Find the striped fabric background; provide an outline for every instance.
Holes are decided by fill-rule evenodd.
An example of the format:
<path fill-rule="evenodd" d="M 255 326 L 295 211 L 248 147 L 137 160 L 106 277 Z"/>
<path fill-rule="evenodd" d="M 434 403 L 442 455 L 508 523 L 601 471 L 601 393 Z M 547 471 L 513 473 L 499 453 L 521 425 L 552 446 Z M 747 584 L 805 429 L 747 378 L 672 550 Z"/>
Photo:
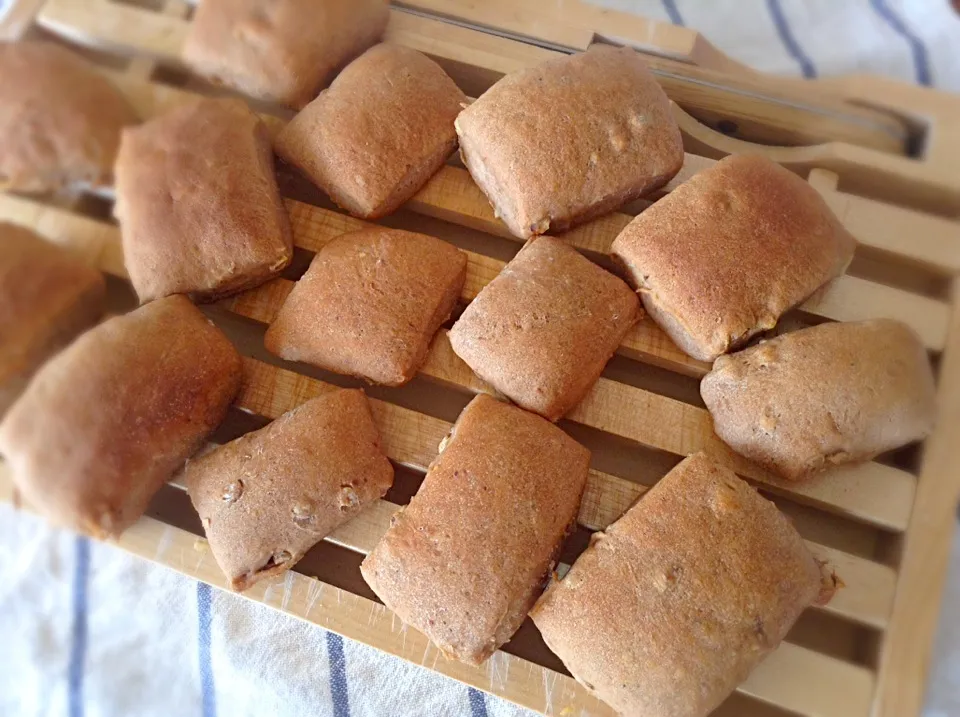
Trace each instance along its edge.
<path fill-rule="evenodd" d="M 493 717 L 530 714 L 509 704 L 368 648 L 130 557 L 110 547 L 46 527 L 39 521 L 0 505 L 0 715 L 30 717 L 70 717 L 266 715 L 330 715 L 338 717 L 415 715 Z M 815 77 L 854 72 L 871 72 L 960 92 L 960 20 L 945 0 L 599 0 L 600 4 L 699 29 L 729 55 L 761 70 L 789 75 Z M 926 717 L 960 715 L 960 613 L 946 616 Z M 960 612 L 960 577 L 954 576 L 945 602 Z M 960 567 L 960 543 L 953 564 Z"/>

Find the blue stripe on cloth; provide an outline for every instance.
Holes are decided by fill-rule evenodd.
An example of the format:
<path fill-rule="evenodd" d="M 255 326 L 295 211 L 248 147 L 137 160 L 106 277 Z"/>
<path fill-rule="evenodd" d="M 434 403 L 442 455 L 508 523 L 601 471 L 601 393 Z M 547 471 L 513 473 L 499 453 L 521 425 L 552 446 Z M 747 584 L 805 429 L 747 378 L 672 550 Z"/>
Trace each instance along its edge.
<path fill-rule="evenodd" d="M 675 0 L 662 0 L 662 4 L 672 24 L 679 26 L 685 26 L 685 24 L 677 6 Z"/>
<path fill-rule="evenodd" d="M 68 709 L 69 717 L 83 717 L 84 712 L 83 697 L 83 685 L 88 633 L 88 592 L 90 557 L 90 545 L 88 537 L 76 536 L 74 547 L 75 557 L 72 590 L 72 632 L 68 668 Z"/>
<path fill-rule="evenodd" d="M 346 672 L 346 667 L 343 638 L 335 633 L 327 632 L 326 639 L 328 651 L 328 657 L 330 674 L 329 679 L 334 711 L 334 717 L 350 717 L 350 710 Z"/>
<path fill-rule="evenodd" d="M 471 717 L 488 717 L 484 693 L 472 687 L 468 687 L 468 696 L 471 712 Z"/>
<path fill-rule="evenodd" d="M 877 14 L 898 34 L 909 44 L 913 60 L 916 80 L 918 84 L 925 86 L 931 86 L 932 82 L 928 52 L 922 40 L 909 29 L 900 17 L 895 14 L 891 8 L 887 5 L 886 0 L 870 0 L 870 4 Z"/>
<path fill-rule="evenodd" d="M 782 43 L 790 55 L 800 66 L 804 77 L 813 78 L 818 75 L 811 59 L 807 56 L 798 43 L 784 14 L 779 0 L 767 0 L 767 6 L 770 14 Z"/>
<path fill-rule="evenodd" d="M 198 623 L 197 652 L 201 687 L 202 717 L 216 717 L 216 700 L 212 667 L 211 652 L 212 591 L 210 586 L 198 581 L 196 592 Z"/>

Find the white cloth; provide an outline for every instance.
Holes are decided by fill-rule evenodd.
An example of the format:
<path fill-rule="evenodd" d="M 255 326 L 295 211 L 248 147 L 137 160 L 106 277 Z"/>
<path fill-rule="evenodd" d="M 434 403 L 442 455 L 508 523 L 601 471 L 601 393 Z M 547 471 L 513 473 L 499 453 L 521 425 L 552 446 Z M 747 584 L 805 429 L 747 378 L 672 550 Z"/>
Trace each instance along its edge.
<path fill-rule="evenodd" d="M 28 717 L 74 717 L 264 715 L 394 716 L 399 715 L 524 715 L 528 712 L 428 671 L 282 615 L 238 597 L 199 585 L 170 571 L 133 558 L 116 549 L 46 527 L 37 518 L 0 507 L 0 715 Z M 960 91 L 960 21 L 945 0 L 671 0 L 599 0 L 602 4 L 701 29 L 722 51 L 759 69 L 793 75 L 870 71 Z M 947 603 L 953 607 L 941 636 L 927 717 L 960 715 L 960 620 L 960 541 L 956 542 Z"/>

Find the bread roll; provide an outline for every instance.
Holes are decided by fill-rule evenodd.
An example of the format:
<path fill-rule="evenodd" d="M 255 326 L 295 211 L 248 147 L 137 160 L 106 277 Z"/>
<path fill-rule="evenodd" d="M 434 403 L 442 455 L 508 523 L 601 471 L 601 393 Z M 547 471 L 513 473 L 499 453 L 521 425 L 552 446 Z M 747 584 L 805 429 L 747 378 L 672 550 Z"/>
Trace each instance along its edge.
<path fill-rule="evenodd" d="M 83 58 L 53 43 L 36 41 L 0 43 L 0 188 L 24 192 L 50 192 L 81 184 L 97 187 L 110 184 L 122 128 L 138 121 L 135 113 L 117 89 Z"/>
<path fill-rule="evenodd" d="M 105 300 L 105 282 L 100 272 L 84 263 L 68 251 L 45 240 L 27 228 L 0 222 L 0 418 L 20 394 L 39 365 L 99 319 L 103 312 Z"/>
<path fill-rule="evenodd" d="M 451 330 L 450 339 L 454 351 L 482 378 L 520 406 L 555 421 L 577 404 L 594 384 L 628 330 L 640 316 L 640 301 L 623 281 L 594 264 L 565 243 L 549 236 L 530 240 L 497 277 L 480 292 Z"/>
<path fill-rule="evenodd" d="M 804 479 L 829 466 L 871 459 L 878 454 L 927 437 L 932 432 L 936 409 L 935 387 L 931 366 L 922 342 L 910 328 L 894 320 L 881 319 L 851 323 L 830 323 L 789 333 L 717 360 L 711 372 L 701 381 L 701 394 L 713 417 L 716 433 L 736 451 L 787 479 Z"/>
<path fill-rule="evenodd" d="M 0 451 L 12 469 L 15 486 L 31 506 L 54 523 L 102 538 L 117 536 L 142 515 L 152 497 L 222 420 L 241 383 L 241 360 L 229 340 L 184 297 L 175 296 L 155 302 L 126 315 L 112 318 L 82 336 L 40 370 L 0 424 Z"/>
<path fill-rule="evenodd" d="M 813 188 L 804 180 L 762 156 L 732 155 L 701 172 L 636 217 L 613 242 L 611 253 L 624 265 L 630 282 L 639 292 L 648 313 L 689 356 L 706 362 L 745 344 L 755 334 L 773 328 L 782 314 L 805 300 L 828 281 L 844 273 L 852 258 L 856 243 Z"/>
<path fill-rule="evenodd" d="M 432 337 L 450 314 L 461 291 L 466 276 L 466 255 L 448 243 L 426 235 L 378 227 L 343 235 L 328 243 L 315 257 L 306 273 L 297 283 L 265 335 L 265 348 L 284 359 L 304 362 L 339 373 L 361 377 L 374 383 L 398 386 L 412 379 L 427 355 Z"/>
<path fill-rule="evenodd" d="M 359 218 L 377 218 L 389 214 L 417 192 L 443 164 L 458 144 L 453 122 L 467 98 L 437 64 L 419 52 L 403 46 L 380 43 L 352 62 L 325 91 L 305 108 L 282 130 L 277 141 L 277 153 L 302 171 L 340 206 Z"/>
<path fill-rule="evenodd" d="M 245 435 L 187 464 L 185 475 L 188 492 L 201 520 L 214 555 L 234 590 L 242 591 L 261 580 L 291 569 L 312 546 L 387 492 L 393 481 L 393 467 L 381 451 L 379 436 L 363 391 L 335 389 L 296 407 L 260 430 Z"/>
<path fill-rule="evenodd" d="M 388 3 L 384 0 L 204 0 L 197 9 L 182 51 L 183 61 L 196 72 L 214 82 L 223 84 L 250 96 L 299 108 L 309 103 L 339 68 L 377 42 L 384 33 L 389 17 Z"/>
<path fill-rule="evenodd" d="M 273 167 L 273 155 L 265 127 L 258 117 L 240 100 L 197 99 L 141 126 L 125 131 L 116 169 L 117 197 L 115 211 L 121 225 L 126 270 L 142 303 L 177 293 L 189 294 L 198 301 L 213 300 L 259 284 L 281 271 L 292 258 L 292 236 L 287 215 L 280 198 Z"/>
<path fill-rule="evenodd" d="M 463 162 L 511 232 L 522 239 L 549 232 L 556 233 L 605 213 L 666 184 L 681 168 L 684 155 L 679 129 L 672 115 L 668 99 L 635 50 L 598 45 L 583 53 L 554 59 L 505 76 L 459 115 L 456 122 Z"/>
<path fill-rule="evenodd" d="M 446 656 L 472 664 L 482 663 L 518 629 L 536 598 L 558 554 L 564 536 L 575 521 L 588 470 L 589 452 L 546 420 L 481 394 L 464 409 L 414 499 L 392 519 L 390 529 L 360 566 L 365 579 L 380 599 L 404 621 L 427 635 Z"/>
<path fill-rule="evenodd" d="M 549 586 L 530 614 L 547 643 L 577 680 L 619 712 L 628 715 L 669 715 L 673 717 L 703 717 L 720 704 L 781 641 L 802 611 L 814 601 L 826 602 L 832 594 L 835 580 L 816 561 L 789 521 L 769 502 L 731 472 L 700 453 L 685 459 L 605 532 L 597 533 L 564 579 Z"/>

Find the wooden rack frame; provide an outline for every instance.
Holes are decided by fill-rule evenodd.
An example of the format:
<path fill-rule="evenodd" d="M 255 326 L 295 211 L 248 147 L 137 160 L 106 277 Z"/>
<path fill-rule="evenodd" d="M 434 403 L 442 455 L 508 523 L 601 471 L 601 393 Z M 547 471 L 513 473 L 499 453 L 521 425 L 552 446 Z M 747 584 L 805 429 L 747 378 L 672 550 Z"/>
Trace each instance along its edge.
<path fill-rule="evenodd" d="M 960 268 L 960 173 L 960 98 L 874 79 L 774 82 L 732 61 L 689 30 L 567 1 L 561 15 L 545 2 L 418 0 L 393 9 L 387 37 L 437 58 L 468 94 L 477 95 L 505 73 L 604 40 L 644 50 L 673 102 L 688 152 L 682 173 L 664 192 L 729 151 L 761 151 L 809 179 L 860 242 L 851 272 L 787 317 L 785 326 L 885 316 L 901 319 L 915 328 L 940 366 L 941 415 L 937 431 L 924 447 L 922 463 L 910 450 L 860 466 L 839 468 L 808 484 L 782 482 L 729 450 L 717 439 L 695 388 L 707 365 L 684 356 L 649 319 L 631 330 L 598 385 L 561 425 L 594 450 L 594 464 L 578 520 L 580 537 L 611 523 L 682 456 L 704 449 L 762 489 L 793 519 L 813 550 L 836 565 L 847 586 L 830 605 L 808 611 L 785 641 L 718 713 L 762 716 L 789 713 L 815 717 L 906 717 L 919 714 L 960 484 L 949 433 L 960 427 L 960 322 L 955 285 Z M 403 475 L 401 488 L 328 538 L 317 550 L 350 550 L 349 567 L 332 574 L 310 556 L 278 582 L 253 587 L 245 596 L 547 714 L 610 715 L 610 711 L 562 672 L 533 630 L 527 629 L 479 669 L 443 659 L 421 634 L 403 627 L 360 582 L 356 565 L 385 531 L 397 503 L 408 499 L 461 406 L 477 391 L 492 391 L 455 356 L 441 331 L 418 378 L 404 389 L 369 389 L 386 450 Z M 0 37 L 49 33 L 90 53 L 145 119 L 211 89 L 183 74 L 178 57 L 192 8 L 181 0 L 136 5 L 128 0 L 21 0 L 0 26 Z M 366 224 L 340 212 L 301 179 L 281 168 L 281 185 L 293 226 L 297 257 L 285 276 L 206 309 L 246 354 L 244 386 L 235 407 L 262 420 L 273 418 L 345 379 L 271 357 L 262 349 L 262 333 L 311 255 L 336 236 Z M 469 302 L 519 248 L 462 166 L 453 160 L 387 223 L 440 236 L 467 250 L 470 261 L 461 303 Z M 0 195 L 0 218 L 25 225 L 72 249 L 109 275 L 126 279 L 118 230 L 109 217 L 109 197 L 80 196 L 69 201 Z M 150 513 L 118 541 L 120 547 L 222 588 L 225 584 L 182 492 L 171 486 L 159 495 Z M 613 237 L 647 202 L 640 202 L 572 231 L 564 237 L 602 265 Z M 258 107 L 273 131 L 290 115 L 276 108 Z M 0 499 L 11 500 L 12 488 L 7 469 L 0 463 Z M 113 299 L 130 306 L 129 288 L 114 281 Z M 252 427 L 235 415 L 223 438 Z"/>

